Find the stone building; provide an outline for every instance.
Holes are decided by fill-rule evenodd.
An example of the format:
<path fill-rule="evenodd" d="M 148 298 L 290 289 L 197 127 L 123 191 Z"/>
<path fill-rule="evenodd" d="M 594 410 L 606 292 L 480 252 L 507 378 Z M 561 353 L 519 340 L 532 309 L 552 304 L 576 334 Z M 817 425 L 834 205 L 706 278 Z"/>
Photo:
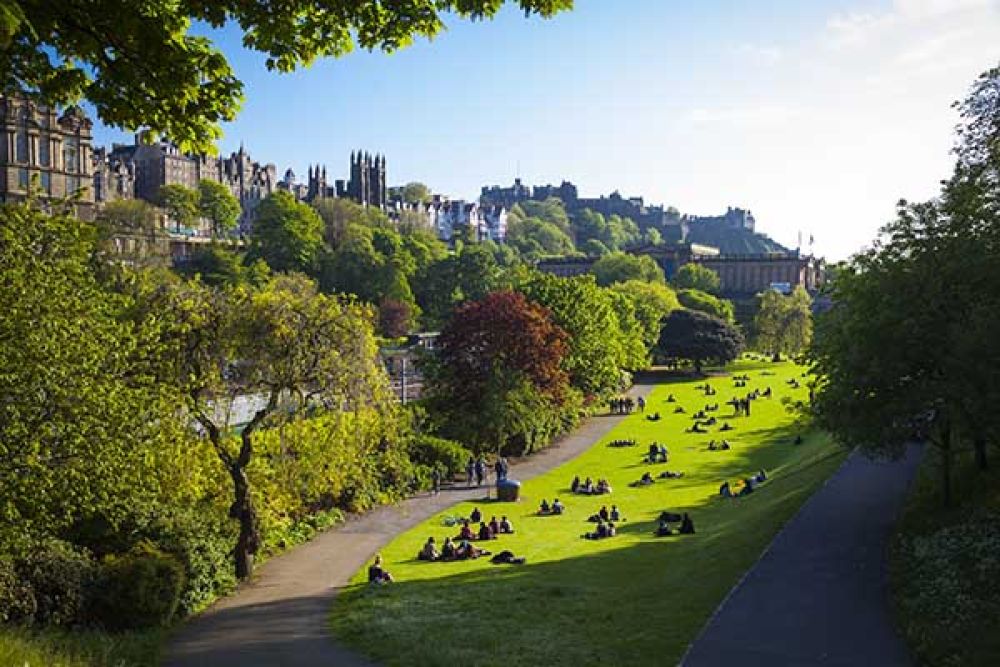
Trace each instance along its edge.
<path fill-rule="evenodd" d="M 386 161 L 384 156 L 376 154 L 373 158 L 369 153 L 351 152 L 350 163 L 349 180 L 337 179 L 332 182 L 328 180 L 326 166 L 309 166 L 308 178 L 303 199 L 307 201 L 323 198 L 349 198 L 362 205 L 386 210 L 389 204 L 388 190 L 386 180 Z M 286 171 L 286 183 L 283 187 L 293 192 L 292 184 L 288 183 Z"/>
<path fill-rule="evenodd" d="M 214 174 L 205 168 L 202 173 L 202 178 L 214 180 L 226 185 L 234 196 L 239 200 L 242 211 L 239 223 L 241 231 L 248 232 L 252 225 L 256 209 L 260 202 L 279 188 L 275 164 L 263 164 L 253 161 L 241 143 L 239 150 L 228 157 L 216 160 Z"/>
<path fill-rule="evenodd" d="M 475 202 L 467 202 L 463 200 L 445 200 L 437 198 L 426 206 L 428 220 L 440 239 L 446 241 L 451 241 L 457 237 L 475 241 L 493 240 L 502 243 L 506 237 L 507 225 L 507 209 L 501 205 L 481 206 Z"/>
<path fill-rule="evenodd" d="M 61 115 L 54 108 L 39 104 L 24 96 L 16 95 L 0 95 L 0 172 L 0 202 L 22 201 L 28 196 L 30 188 L 42 200 L 78 195 L 79 215 L 86 217 L 92 215 L 94 196 L 92 185 L 92 122 L 79 107 L 70 106 Z"/>
<path fill-rule="evenodd" d="M 771 288 L 776 288 L 785 293 L 798 286 L 804 287 L 808 292 L 813 293 L 822 285 L 822 261 L 810 256 L 803 256 L 794 251 L 790 253 L 762 255 L 722 255 L 715 257 L 699 257 L 692 260 L 716 272 L 720 278 L 720 291 L 727 298 L 738 299 L 752 296 Z"/>
<path fill-rule="evenodd" d="M 110 153 L 103 147 L 93 148 L 93 186 L 95 203 L 99 205 L 105 202 L 124 199 L 133 199 L 135 195 L 135 172 L 133 163 L 124 160 L 120 157 Z"/>

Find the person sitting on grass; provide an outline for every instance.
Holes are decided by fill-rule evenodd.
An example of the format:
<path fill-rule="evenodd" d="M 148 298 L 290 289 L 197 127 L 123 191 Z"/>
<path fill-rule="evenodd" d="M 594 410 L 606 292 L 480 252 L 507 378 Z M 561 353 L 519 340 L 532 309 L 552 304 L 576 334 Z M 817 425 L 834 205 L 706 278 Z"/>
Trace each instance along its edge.
<path fill-rule="evenodd" d="M 493 516 L 488 524 L 490 529 L 494 536 L 498 535 L 501 531 L 500 530 L 500 525 L 495 516 Z"/>
<path fill-rule="evenodd" d="M 733 428 L 731 424 L 727 422 L 725 422 L 719 430 L 723 432 L 733 430 Z"/>
<path fill-rule="evenodd" d="M 609 520 L 612 522 L 620 522 L 621 518 L 620 513 L 616 505 L 612 505 L 609 515 Z"/>
<path fill-rule="evenodd" d="M 720 486 L 719 493 L 723 498 L 734 498 L 729 481 L 727 480 Z"/>
<path fill-rule="evenodd" d="M 456 538 L 458 540 L 471 540 L 475 539 L 475 537 L 468 520 L 465 520 L 461 528 L 460 532 Z"/>
<path fill-rule="evenodd" d="M 478 539 L 487 541 L 495 538 L 495 536 L 488 525 L 484 522 L 480 522 L 478 533 Z"/>
<path fill-rule="evenodd" d="M 685 413 L 685 409 L 681 406 L 677 406 L 674 410 L 675 415 L 676 414 L 681 414 Z"/>
<path fill-rule="evenodd" d="M 656 442 L 654 442 L 649 445 L 647 457 L 647 462 L 651 463 L 655 462 L 658 456 L 659 450 Z"/>
<path fill-rule="evenodd" d="M 660 473 L 658 477 L 662 479 L 672 479 L 679 478 L 683 477 L 683 472 L 676 472 L 667 470 Z"/>
<path fill-rule="evenodd" d="M 565 509 L 564 506 L 558 498 L 554 498 L 551 509 L 552 513 L 556 515 L 561 515 Z"/>
<path fill-rule="evenodd" d="M 482 515 L 478 507 L 475 507 L 470 515 L 469 519 L 471 523 L 479 523 L 482 519 Z"/>
<path fill-rule="evenodd" d="M 580 487 L 579 486 L 578 492 L 584 494 L 592 494 L 594 491 L 594 485 L 592 479 L 588 476 Z"/>
<path fill-rule="evenodd" d="M 586 539 L 596 540 L 599 539 L 603 539 L 609 536 L 607 526 L 602 522 L 597 524 L 596 529 L 592 532 L 586 533 L 582 536 Z"/>
<path fill-rule="evenodd" d="M 634 482 L 629 486 L 635 487 L 639 487 L 651 485 L 655 482 L 650 472 L 646 471 L 641 478 L 635 482 Z"/>
<path fill-rule="evenodd" d="M 739 490 L 738 496 L 745 496 L 749 495 L 754 492 L 754 483 L 752 478 L 748 478 L 744 480 L 743 487 Z"/>
<path fill-rule="evenodd" d="M 646 420 L 653 422 L 660 421 L 661 417 L 660 413 L 658 411 L 646 416 Z"/>
<path fill-rule="evenodd" d="M 703 434 L 709 432 L 701 427 L 700 423 L 696 422 L 693 426 L 688 429 L 688 433 L 694 433 Z"/>
<path fill-rule="evenodd" d="M 442 547 L 440 558 L 443 561 L 450 561 L 456 559 L 456 549 L 455 545 L 450 537 L 446 537 Z"/>
<path fill-rule="evenodd" d="M 572 493 L 577 493 L 581 485 L 581 481 L 578 475 L 576 475 L 571 483 L 570 488 Z"/>
<path fill-rule="evenodd" d="M 542 499 L 540 506 L 539 513 L 540 514 L 546 515 L 551 513 L 551 508 L 546 499 Z"/>
<path fill-rule="evenodd" d="M 514 530 L 512 524 L 506 515 L 503 515 L 499 523 L 499 533 L 508 534 L 513 534 Z"/>
<path fill-rule="evenodd" d="M 599 495 L 612 493 L 611 487 L 609 483 L 606 479 L 602 478 L 598 482 L 595 488 L 595 493 Z"/>
<path fill-rule="evenodd" d="M 655 534 L 659 537 L 668 536 L 672 535 L 673 531 L 669 523 L 661 517 L 658 522 L 658 526 Z"/>
<path fill-rule="evenodd" d="M 372 584 L 378 584 L 391 583 L 393 580 L 392 575 L 387 571 L 383 567 L 381 554 L 376 554 L 373 562 L 368 571 L 368 581 Z"/>
<path fill-rule="evenodd" d="M 762 468 L 753 478 L 756 483 L 762 483 L 767 480 L 767 476 L 765 471 Z"/>
<path fill-rule="evenodd" d="M 433 562 L 439 559 L 440 555 L 436 548 L 434 537 L 430 536 L 424 546 L 417 556 L 418 560 Z"/>
<path fill-rule="evenodd" d="M 688 513 L 684 513 L 679 530 L 679 534 L 695 534 L 695 528 L 693 522 Z"/>
<path fill-rule="evenodd" d="M 607 506 L 602 506 L 597 514 L 601 522 L 606 522 L 610 520 L 610 514 Z"/>

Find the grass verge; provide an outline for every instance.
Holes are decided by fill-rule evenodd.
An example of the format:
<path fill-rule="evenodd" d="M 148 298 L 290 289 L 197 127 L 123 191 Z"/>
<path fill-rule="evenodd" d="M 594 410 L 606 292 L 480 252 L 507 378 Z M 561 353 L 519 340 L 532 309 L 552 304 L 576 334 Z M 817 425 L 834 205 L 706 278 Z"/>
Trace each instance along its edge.
<path fill-rule="evenodd" d="M 164 631 L 158 630 L 125 633 L 117 635 L 94 631 L 81 631 L 33 630 L 5 626 L 0 628 L 0 664 L 4 667 L 126 667 L 153 666 L 158 663 Z"/>
<path fill-rule="evenodd" d="M 730 377 L 709 379 L 718 394 L 708 397 L 695 387 L 699 380 L 675 380 L 657 386 L 649 397 L 646 414 L 632 414 L 583 455 L 523 485 L 521 502 L 513 504 L 478 503 L 485 516 L 507 514 L 518 532 L 488 544 L 494 552 L 505 548 L 527 557 L 527 566 L 494 567 L 485 559 L 453 563 L 423 563 L 414 556 L 430 534 L 439 542 L 458 531 L 443 525 L 447 513 L 467 516 L 477 503 L 462 503 L 396 538 L 381 551 L 398 583 L 378 588 L 366 585 L 362 571 L 338 598 L 330 620 L 336 638 L 389 665 L 506 665 L 675 664 L 716 606 L 796 510 L 843 460 L 844 453 L 823 434 L 808 433 L 800 446 L 792 443 L 801 428 L 784 404 L 805 399 L 806 389 L 787 385 L 803 371 L 792 364 L 741 362 L 730 369 L 752 376 L 747 388 L 737 388 Z M 616 538 L 593 542 L 579 537 L 593 526 L 585 520 L 603 505 L 617 504 L 626 518 Z M 698 532 L 693 536 L 654 537 L 657 515 L 664 509 L 691 513 Z M 771 480 L 746 498 L 723 500 L 717 488 L 725 478 L 734 482 L 764 467 Z M 573 496 L 566 487 L 576 475 L 608 478 L 615 491 L 609 496 Z M 770 385 L 775 397 L 755 401 L 751 417 L 734 417 L 726 400 Z M 719 423 L 707 434 L 686 433 L 694 413 L 709 403 L 719 403 Z M 627 486 L 648 470 L 655 475 L 664 469 L 684 472 L 684 477 L 637 489 Z M 672 456 L 669 464 L 647 465 L 641 460 L 652 440 L 667 444 Z M 534 516 L 539 501 L 557 496 L 568 506 L 563 517 Z M 734 444 L 731 451 L 707 451 L 707 440 L 724 438 Z M 635 437 L 638 448 L 611 448 L 608 441 Z M 721 434 L 717 429 L 728 420 L 734 429 Z M 653 411 L 662 414 L 658 422 L 645 419 Z M 677 404 L 687 409 L 685 415 L 672 412 Z M 665 401 L 673 393 L 677 403 Z"/>
<path fill-rule="evenodd" d="M 970 455 L 964 454 L 956 464 L 955 487 L 957 500 L 952 508 L 942 508 L 937 452 L 929 448 L 906 505 L 890 550 L 890 579 L 897 624 L 920 663 L 932 667 L 973 666 L 994 667 L 1000 664 L 1000 471 L 996 467 L 986 472 L 975 469 Z"/>

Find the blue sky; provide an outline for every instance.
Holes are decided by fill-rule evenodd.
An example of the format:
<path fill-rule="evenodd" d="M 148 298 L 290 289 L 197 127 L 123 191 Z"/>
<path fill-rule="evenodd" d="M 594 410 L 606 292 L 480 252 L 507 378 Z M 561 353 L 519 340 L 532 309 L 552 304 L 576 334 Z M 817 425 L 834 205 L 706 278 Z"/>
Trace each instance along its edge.
<path fill-rule="evenodd" d="M 246 86 L 246 101 L 238 120 L 226 127 L 221 149 L 226 154 L 244 142 L 254 159 L 294 169 L 303 179 L 308 163 L 325 163 L 332 178 L 345 176 L 352 148 L 386 153 L 390 184 L 419 180 L 454 198 L 473 198 L 485 184 L 509 184 L 517 174 L 532 185 L 571 180 L 588 196 L 618 191 L 706 215 L 736 204 L 755 211 L 761 231 L 794 246 L 798 232 L 816 237 L 815 253 L 841 259 L 870 241 L 899 198 L 927 198 L 950 170 L 952 130 L 957 119 L 949 103 L 962 96 L 975 76 L 1000 60 L 1000 0 L 774 0 L 754 3 L 732 0 L 577 0 L 576 9 L 550 20 L 528 19 L 511 8 L 494 21 L 472 24 L 454 20 L 440 37 L 392 55 L 358 52 L 286 76 L 265 71 L 262 56 L 241 49 L 238 31 L 224 30 L 214 35 Z M 121 132 L 99 127 L 97 142 L 131 140 Z"/>

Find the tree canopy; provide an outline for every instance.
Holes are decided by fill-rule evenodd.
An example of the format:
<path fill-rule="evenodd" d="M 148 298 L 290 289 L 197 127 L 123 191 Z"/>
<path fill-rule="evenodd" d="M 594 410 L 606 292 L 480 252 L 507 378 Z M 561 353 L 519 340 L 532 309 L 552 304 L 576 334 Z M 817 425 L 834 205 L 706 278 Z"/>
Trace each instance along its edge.
<path fill-rule="evenodd" d="M 594 263 L 592 270 L 599 285 L 606 286 L 621 282 L 636 280 L 648 282 L 663 283 L 665 279 L 663 271 L 652 257 L 645 255 L 636 255 L 620 252 L 613 252 L 603 256 Z"/>
<path fill-rule="evenodd" d="M 689 261 L 678 269 L 671 280 L 672 284 L 678 289 L 692 289 L 715 295 L 719 294 L 720 284 L 720 276 L 710 268 Z"/>
<path fill-rule="evenodd" d="M 760 295 L 758 309 L 754 319 L 757 348 L 772 355 L 788 354 L 797 355 L 805 352 L 811 342 L 813 327 L 811 308 L 811 298 L 802 286 L 797 286 L 790 295 L 786 296 L 772 289 L 767 290 Z"/>
<path fill-rule="evenodd" d="M 504 0 L 418 0 L 392 4 L 343 0 L 321 4 L 301 0 L 272 4 L 242 0 L 155 2 L 138 5 L 117 0 L 62 0 L 50 3 L 3 0 L 0 4 L 0 88 L 5 92 L 23 90 L 52 105 L 65 105 L 87 98 L 105 123 L 130 130 L 146 127 L 177 142 L 185 150 L 210 153 L 221 134 L 220 123 L 234 120 L 243 100 L 243 84 L 205 30 L 191 31 L 195 22 L 215 29 L 237 24 L 243 33 L 242 46 L 264 54 L 267 69 L 288 73 L 321 57 L 342 56 L 356 47 L 393 52 L 420 37 L 432 38 L 444 28 L 444 13 L 467 19 L 492 18 L 504 4 Z M 549 17 L 572 6 L 572 0 L 516 0 L 525 13 Z"/>
<path fill-rule="evenodd" d="M 708 293 L 693 289 L 679 289 L 676 294 L 681 305 L 689 309 L 703 312 L 731 323 L 735 321 L 734 307 L 731 301 L 718 298 Z"/>
<path fill-rule="evenodd" d="M 299 202 L 288 192 L 278 191 L 265 198 L 258 206 L 256 216 L 250 239 L 248 257 L 251 262 L 262 258 L 275 272 L 297 271 L 311 274 L 315 269 L 323 243 L 322 233 L 323 223 L 316 211 L 306 204 Z"/>
<path fill-rule="evenodd" d="M 664 359 L 672 361 L 689 361 L 693 363 L 697 372 L 701 372 L 703 364 L 708 361 L 723 364 L 735 359 L 743 349 L 744 341 L 738 329 L 721 319 L 701 312 L 689 310 L 675 310 L 665 318 L 658 345 L 658 352 Z"/>

